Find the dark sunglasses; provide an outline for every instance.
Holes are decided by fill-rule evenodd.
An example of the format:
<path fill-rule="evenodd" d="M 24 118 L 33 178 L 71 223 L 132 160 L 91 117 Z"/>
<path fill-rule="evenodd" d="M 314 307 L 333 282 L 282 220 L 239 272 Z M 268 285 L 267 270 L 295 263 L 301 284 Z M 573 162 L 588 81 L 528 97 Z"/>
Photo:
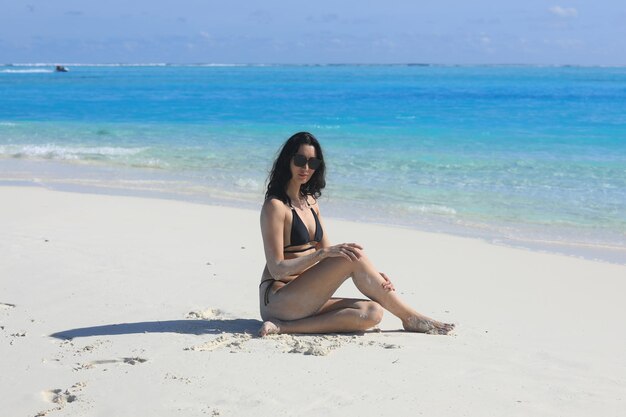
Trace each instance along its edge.
<path fill-rule="evenodd" d="M 299 154 L 294 154 L 293 159 L 294 165 L 301 168 L 308 164 L 309 168 L 313 170 L 317 169 L 321 166 L 322 162 L 321 160 L 314 157 L 307 159 L 306 156 Z"/>

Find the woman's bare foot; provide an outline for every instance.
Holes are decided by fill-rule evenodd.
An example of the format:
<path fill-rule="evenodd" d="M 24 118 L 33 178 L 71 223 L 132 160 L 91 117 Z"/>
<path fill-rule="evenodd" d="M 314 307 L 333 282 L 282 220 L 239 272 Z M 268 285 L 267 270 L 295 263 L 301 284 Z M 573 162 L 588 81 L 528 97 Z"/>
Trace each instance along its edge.
<path fill-rule="evenodd" d="M 278 334 L 280 333 L 280 329 L 276 323 L 269 321 L 265 321 L 262 325 L 258 333 L 260 337 L 264 337 L 264 336 L 272 334 Z"/>
<path fill-rule="evenodd" d="M 454 324 L 444 323 L 426 317 L 417 315 L 419 316 L 413 316 L 403 321 L 403 326 L 405 330 L 415 332 L 439 335 L 445 335 L 451 332 L 455 326 Z"/>

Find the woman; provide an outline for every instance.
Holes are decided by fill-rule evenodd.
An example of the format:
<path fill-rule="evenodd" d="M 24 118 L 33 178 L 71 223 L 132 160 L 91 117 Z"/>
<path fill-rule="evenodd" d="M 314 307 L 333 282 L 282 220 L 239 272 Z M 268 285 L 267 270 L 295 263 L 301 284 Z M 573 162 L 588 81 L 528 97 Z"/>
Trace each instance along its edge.
<path fill-rule="evenodd" d="M 261 318 L 265 321 L 259 331 L 260 336 L 279 333 L 329 333 L 362 331 L 375 326 L 381 321 L 384 308 L 401 319 L 405 330 L 433 334 L 448 334 L 455 326 L 439 322 L 421 315 L 402 301 L 397 294 L 393 285 L 385 274 L 378 272 L 363 252 L 363 248 L 355 243 L 331 244 L 324 228 L 317 200 L 325 186 L 325 168 L 322 150 L 316 138 L 311 133 L 301 132 L 290 137 L 282 148 L 273 166 L 261 214 L 261 225 L 266 261 L 259 289 Z M 355 285 L 369 299 L 332 298 L 332 296 L 347 278 L 351 278 Z"/>

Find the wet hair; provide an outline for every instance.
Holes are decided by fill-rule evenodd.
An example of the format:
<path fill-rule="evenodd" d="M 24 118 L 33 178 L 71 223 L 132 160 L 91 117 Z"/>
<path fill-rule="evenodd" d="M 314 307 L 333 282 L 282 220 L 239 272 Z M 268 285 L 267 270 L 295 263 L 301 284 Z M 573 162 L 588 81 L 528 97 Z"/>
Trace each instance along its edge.
<path fill-rule="evenodd" d="M 301 195 L 306 196 L 312 196 L 316 199 L 321 196 L 321 190 L 326 186 L 325 175 L 325 167 L 323 155 L 321 147 L 318 141 L 311 133 L 305 132 L 298 132 L 290 137 L 283 145 L 278 154 L 268 178 L 267 184 L 267 190 L 265 194 L 265 199 L 276 198 L 282 201 L 286 204 L 290 204 L 291 200 L 286 192 L 288 183 L 292 176 L 290 165 L 292 159 L 299 149 L 301 145 L 310 145 L 314 147 L 316 152 L 316 157 L 322 161 L 319 167 L 314 172 L 309 181 L 301 186 L 300 191 Z"/>

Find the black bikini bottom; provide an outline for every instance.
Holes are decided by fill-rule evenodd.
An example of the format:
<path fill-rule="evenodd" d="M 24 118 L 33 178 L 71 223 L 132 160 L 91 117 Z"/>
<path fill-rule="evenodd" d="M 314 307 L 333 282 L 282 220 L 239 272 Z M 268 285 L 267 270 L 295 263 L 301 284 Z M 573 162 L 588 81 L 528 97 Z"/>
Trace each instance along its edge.
<path fill-rule="evenodd" d="M 269 294 L 273 285 L 274 282 L 282 282 L 286 284 L 287 282 L 279 280 L 276 280 L 272 278 L 268 278 L 261 281 L 260 286 L 267 282 L 272 282 L 272 284 L 268 285 L 264 293 L 264 304 L 266 307 L 269 303 Z"/>

